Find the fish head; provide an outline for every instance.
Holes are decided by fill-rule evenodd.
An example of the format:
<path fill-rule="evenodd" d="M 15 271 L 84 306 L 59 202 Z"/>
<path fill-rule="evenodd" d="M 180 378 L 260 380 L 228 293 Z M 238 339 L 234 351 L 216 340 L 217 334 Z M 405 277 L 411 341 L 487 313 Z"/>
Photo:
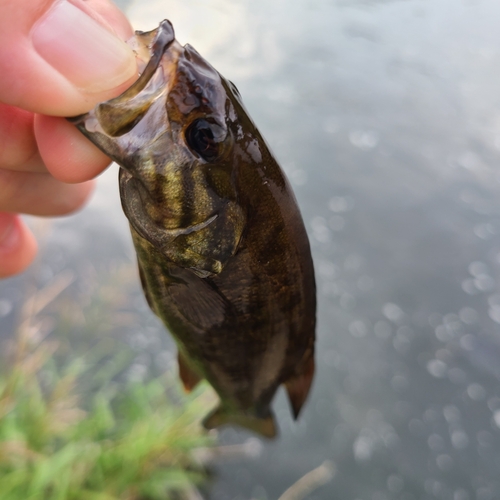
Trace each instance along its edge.
<path fill-rule="evenodd" d="M 234 135 L 237 119 L 234 102 L 238 98 L 237 91 L 190 45 L 181 46 L 175 37 L 172 25 L 166 19 L 154 31 L 137 33 L 130 42 L 142 66 L 142 71 L 137 81 L 120 96 L 98 105 L 89 113 L 70 119 L 90 140 L 122 167 L 120 178 L 122 205 L 131 224 L 138 234 L 158 247 L 164 248 L 175 239 L 211 227 L 214 231 L 205 230 L 205 239 L 215 238 L 227 240 L 217 245 L 228 253 L 233 252 L 241 236 L 243 217 L 238 205 L 234 178 L 238 163 L 234 161 Z M 225 231 L 223 222 L 215 223 L 229 208 L 230 221 L 238 221 Z"/>

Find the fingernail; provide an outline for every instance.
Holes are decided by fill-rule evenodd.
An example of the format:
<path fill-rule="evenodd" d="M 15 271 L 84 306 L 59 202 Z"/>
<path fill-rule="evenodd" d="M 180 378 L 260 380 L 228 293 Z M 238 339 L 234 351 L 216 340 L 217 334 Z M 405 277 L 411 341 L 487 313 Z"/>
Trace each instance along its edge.
<path fill-rule="evenodd" d="M 17 239 L 16 231 L 15 216 L 11 214 L 7 213 L 0 213 L 0 248 L 4 249 L 9 248 L 14 245 Z"/>
<path fill-rule="evenodd" d="M 31 33 L 31 37 L 34 48 L 42 58 L 83 92 L 94 93 L 111 90 L 130 79 L 137 71 L 134 53 L 125 43 L 81 10 L 66 0 L 62 0 L 56 3 L 34 26 Z"/>

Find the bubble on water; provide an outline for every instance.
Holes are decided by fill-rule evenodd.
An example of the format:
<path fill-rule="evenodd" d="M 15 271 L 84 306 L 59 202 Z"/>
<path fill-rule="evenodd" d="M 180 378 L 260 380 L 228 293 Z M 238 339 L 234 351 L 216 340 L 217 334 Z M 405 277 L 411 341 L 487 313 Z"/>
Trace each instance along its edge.
<path fill-rule="evenodd" d="M 334 134 L 337 133 L 340 127 L 340 122 L 338 117 L 334 116 L 330 116 L 325 119 L 325 120 L 323 128 L 326 132 L 330 134 Z"/>
<path fill-rule="evenodd" d="M 271 86 L 267 89 L 267 95 L 269 99 L 274 101 L 286 103 L 290 103 L 297 100 L 297 91 L 289 84 L 282 84 L 284 83 Z"/>
<path fill-rule="evenodd" d="M 449 341 L 453 339 L 454 336 L 452 332 L 444 325 L 440 325 L 435 328 L 435 332 L 436 338 L 440 341 L 444 343 Z"/>
<path fill-rule="evenodd" d="M 473 383 L 468 385 L 467 389 L 467 393 L 470 398 L 471 399 L 475 401 L 480 401 L 485 399 L 486 397 L 486 393 L 485 389 L 479 384 L 477 383 Z"/>
<path fill-rule="evenodd" d="M 493 436 L 490 432 L 483 430 L 482 430 L 477 433 L 477 438 L 478 442 L 482 447 L 489 448 L 492 446 L 493 442 Z"/>
<path fill-rule="evenodd" d="M 366 151 L 371 150 L 377 146 L 379 142 L 379 137 L 378 133 L 372 130 L 355 130 L 350 132 L 349 139 L 352 145 L 362 150 Z"/>
<path fill-rule="evenodd" d="M 165 350 L 158 353 L 155 358 L 155 363 L 157 367 L 164 371 L 171 370 L 175 363 L 177 362 L 174 354 L 171 351 Z"/>
<path fill-rule="evenodd" d="M 405 315 L 403 311 L 397 304 L 393 303 L 387 303 L 383 306 L 382 311 L 385 317 L 391 321 L 395 322 L 399 322 L 403 321 Z"/>
<path fill-rule="evenodd" d="M 359 255 L 355 254 L 349 254 L 345 260 L 344 264 L 344 268 L 349 271 L 358 271 L 365 263 L 365 262 L 364 258 Z"/>
<path fill-rule="evenodd" d="M 432 359 L 434 360 L 430 360 L 427 364 L 427 369 L 429 373 L 433 376 L 437 378 L 442 378 L 446 375 L 447 367 L 446 363 L 442 361 L 437 359 Z"/>
<path fill-rule="evenodd" d="M 488 274 L 489 272 L 488 266 L 484 263 L 480 261 L 474 261 L 469 264 L 468 269 L 469 273 L 475 277 L 477 277 L 484 274 Z"/>
<path fill-rule="evenodd" d="M 428 318 L 428 321 L 429 325 L 435 328 L 443 322 L 442 317 L 440 314 L 436 313 L 432 313 Z"/>
<path fill-rule="evenodd" d="M 389 500 L 387 495 L 384 492 L 378 491 L 372 495 L 371 500 Z"/>
<path fill-rule="evenodd" d="M 350 211 L 354 208 L 354 199 L 350 196 L 334 196 L 328 201 L 328 206 L 330 210 L 336 213 L 342 213 Z"/>
<path fill-rule="evenodd" d="M 308 175 L 306 171 L 302 169 L 297 169 L 292 171 L 288 174 L 293 185 L 298 186 L 302 186 L 306 184 L 308 179 Z"/>
<path fill-rule="evenodd" d="M 483 168 L 484 164 L 480 156 L 473 151 L 469 150 L 461 154 L 457 159 L 457 163 L 462 167 L 470 171 L 479 170 Z"/>
<path fill-rule="evenodd" d="M 366 336 L 368 332 L 368 328 L 365 323 L 361 320 L 354 320 L 349 326 L 349 331 L 352 336 L 357 338 L 361 338 Z"/>
<path fill-rule="evenodd" d="M 495 410 L 493 414 L 493 421 L 497 428 L 498 427 L 500 430 L 500 410 Z"/>
<path fill-rule="evenodd" d="M 450 437 L 452 445 L 455 449 L 460 450 L 467 448 L 469 443 L 469 439 L 466 433 L 462 430 L 456 430 L 452 432 Z"/>
<path fill-rule="evenodd" d="M 411 346 L 410 340 L 407 338 L 403 336 L 396 336 L 393 340 L 393 345 L 396 350 L 402 354 L 407 353 Z"/>
<path fill-rule="evenodd" d="M 460 346 L 465 350 L 469 351 L 473 351 L 475 348 L 476 344 L 476 340 L 473 334 L 467 334 L 460 338 Z"/>
<path fill-rule="evenodd" d="M 481 487 L 476 490 L 476 500 L 492 500 L 495 498 L 494 497 L 493 493 L 489 487 Z"/>
<path fill-rule="evenodd" d="M 456 314 L 452 313 L 448 313 L 443 316 L 443 323 L 447 325 L 452 325 L 459 321 L 459 316 Z"/>
<path fill-rule="evenodd" d="M 497 305 L 490 308 L 489 307 L 488 314 L 489 316 L 494 322 L 499 323 L 500 323 L 500 306 Z"/>
<path fill-rule="evenodd" d="M 443 415 L 448 423 L 450 424 L 459 422 L 461 418 L 460 410 L 455 406 L 453 405 L 448 405 L 443 408 Z"/>
<path fill-rule="evenodd" d="M 475 285 L 475 280 L 470 278 L 465 280 L 464 280 L 461 285 L 462 288 L 464 292 L 470 295 L 474 295 L 478 293 L 478 290 Z"/>
<path fill-rule="evenodd" d="M 408 425 L 411 433 L 417 436 L 422 436 L 426 434 L 426 428 L 425 424 L 421 420 L 416 418 L 412 418 L 409 423 Z"/>
<path fill-rule="evenodd" d="M 460 320 L 466 324 L 473 324 L 477 322 L 479 317 L 477 311 L 474 309 L 470 307 L 463 307 L 459 312 L 459 316 Z"/>
<path fill-rule="evenodd" d="M 451 456 L 447 454 L 442 454 L 436 457 L 436 463 L 439 469 L 443 471 L 450 471 L 453 467 L 453 460 Z"/>
<path fill-rule="evenodd" d="M 361 390 L 363 387 L 363 385 L 360 379 L 356 375 L 352 374 L 346 377 L 343 382 L 343 386 L 346 392 L 350 394 L 358 394 Z"/>
<path fill-rule="evenodd" d="M 402 375 L 395 375 L 391 380 L 391 386 L 395 392 L 402 392 L 408 389 L 410 385 L 408 379 Z"/>
<path fill-rule="evenodd" d="M 427 479 L 424 484 L 425 489 L 428 494 L 433 496 L 437 498 L 448 498 L 447 492 L 448 493 L 447 489 L 445 485 L 439 481 L 434 479 Z"/>
<path fill-rule="evenodd" d="M 261 485 L 257 485 L 253 488 L 252 493 L 252 498 L 258 499 L 261 500 L 266 500 L 268 499 L 268 495 L 266 489 Z"/>
<path fill-rule="evenodd" d="M 333 436 L 332 440 L 339 446 L 343 446 L 347 444 L 350 438 L 350 429 L 348 424 L 344 422 L 339 422 L 341 423 L 336 424 L 333 431 Z"/>
<path fill-rule="evenodd" d="M 388 322 L 383 320 L 380 320 L 375 323 L 374 328 L 374 332 L 377 337 L 385 340 L 389 338 L 392 334 L 392 327 Z"/>
<path fill-rule="evenodd" d="M 330 228 L 334 231 L 340 231 L 344 229 L 345 225 L 345 218 L 339 215 L 332 215 L 329 219 L 328 224 Z"/>
<path fill-rule="evenodd" d="M 362 275 L 357 281 L 357 285 L 358 289 L 364 292 L 366 292 L 372 289 L 374 285 L 373 279 L 370 276 L 366 275 Z"/>
<path fill-rule="evenodd" d="M 141 351 L 145 350 L 148 346 L 150 342 L 150 338 L 142 332 L 138 332 L 131 335 L 129 340 L 129 344 L 134 350 Z"/>
<path fill-rule="evenodd" d="M 373 440 L 370 437 L 363 435 L 358 436 L 353 445 L 353 449 L 355 460 L 359 462 L 365 462 L 370 460 L 374 452 L 375 444 Z"/>
<path fill-rule="evenodd" d="M 496 285 L 496 281 L 491 276 L 487 275 L 481 275 L 474 279 L 474 285 L 479 291 L 484 292 L 491 291 L 495 289 Z"/>
<path fill-rule="evenodd" d="M 13 309 L 13 303 L 10 301 L 5 299 L 1 299 L 3 300 L 0 300 L 0 317 L 4 317 L 8 315 Z"/>
<path fill-rule="evenodd" d="M 325 260 L 321 260 L 316 263 L 316 268 L 319 275 L 328 279 L 332 279 L 336 277 L 339 272 L 339 268 L 332 262 Z"/>
<path fill-rule="evenodd" d="M 331 241 L 331 235 L 330 230 L 327 225 L 325 217 L 317 216 L 312 219 L 311 224 L 313 236 L 318 242 L 323 243 L 327 243 Z"/>
<path fill-rule="evenodd" d="M 434 433 L 429 436 L 427 442 L 430 449 L 435 452 L 443 451 L 445 447 L 445 442 L 443 438 L 439 435 Z"/>
<path fill-rule="evenodd" d="M 496 234 L 496 231 L 494 226 L 490 223 L 482 223 L 475 226 L 474 225 L 473 231 L 475 235 L 484 240 L 488 240 L 489 239 Z"/>
<path fill-rule="evenodd" d="M 487 404 L 489 409 L 492 411 L 500 410 L 500 398 L 496 396 L 489 398 Z"/>
<path fill-rule="evenodd" d="M 441 415 L 440 414 L 436 409 L 432 408 L 427 408 L 429 409 L 426 409 L 423 415 L 423 417 L 424 421 L 428 423 L 432 423 L 440 420 Z"/>
<path fill-rule="evenodd" d="M 142 364 L 134 363 L 129 369 L 127 374 L 128 380 L 132 381 L 133 382 L 142 382 L 146 377 L 148 371 L 148 367 Z"/>
<path fill-rule="evenodd" d="M 387 478 L 387 487 L 389 491 L 396 494 L 401 492 L 404 488 L 404 481 L 399 475 L 393 474 Z"/>
<path fill-rule="evenodd" d="M 326 349 L 328 350 L 323 350 L 319 353 L 324 364 L 330 367 L 339 368 L 341 364 L 341 358 L 338 352 L 332 349 Z"/>
<path fill-rule="evenodd" d="M 488 297 L 488 304 L 492 307 L 500 307 L 500 294 L 498 293 L 494 293 L 496 294 L 493 294 Z"/>
<path fill-rule="evenodd" d="M 354 296 L 348 293 L 342 293 L 340 299 L 340 305 L 343 309 L 348 310 L 353 310 L 356 304 L 356 300 Z"/>
<path fill-rule="evenodd" d="M 317 413 L 322 417 L 327 417 L 333 414 L 333 409 L 332 402 L 328 399 L 324 398 L 320 398 L 316 401 L 315 408 Z"/>
<path fill-rule="evenodd" d="M 398 337 L 406 338 L 406 339 L 410 340 L 415 337 L 414 336 L 414 330 L 410 327 L 407 325 L 403 325 L 398 328 L 396 333 Z"/>
<path fill-rule="evenodd" d="M 453 500 L 470 500 L 470 497 L 467 491 L 463 489 L 459 489 L 455 491 L 453 495 Z"/>
<path fill-rule="evenodd" d="M 455 384 L 464 384 L 467 380 L 467 375 L 465 371 L 459 368 L 456 367 L 452 368 L 448 371 L 448 377 L 451 382 Z"/>

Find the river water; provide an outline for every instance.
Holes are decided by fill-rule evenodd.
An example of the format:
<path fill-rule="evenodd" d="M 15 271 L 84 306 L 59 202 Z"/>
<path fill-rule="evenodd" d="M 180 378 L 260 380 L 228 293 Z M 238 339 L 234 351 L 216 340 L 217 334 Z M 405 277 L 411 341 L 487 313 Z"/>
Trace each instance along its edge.
<path fill-rule="evenodd" d="M 494 0 L 385 0 L 211 1 L 138 1 L 121 2 L 136 28 L 149 31 L 163 18 L 172 20 L 180 43 L 190 43 L 239 88 L 246 106 L 292 182 L 310 236 L 318 284 L 318 370 L 311 397 L 298 423 L 292 421 L 284 393 L 278 395 L 274 408 L 280 427 L 280 439 L 262 443 L 248 433 L 227 429 L 219 433 L 222 445 L 245 443 L 250 452 L 217 461 L 214 481 L 205 497 L 214 500 L 274 500 L 303 475 L 327 461 L 332 478 L 303 497 L 312 500 L 496 500 L 500 499 L 500 154 L 500 3 Z M 7 332 L 24 283 L 35 272 L 45 280 L 67 266 L 80 277 L 86 264 L 98 269 L 117 261 L 134 260 L 126 222 L 120 208 L 115 166 L 103 175 L 93 202 L 80 214 L 54 222 L 38 267 L 23 276 L 0 284 L 0 327 Z M 152 318 L 153 329 L 162 327 Z"/>

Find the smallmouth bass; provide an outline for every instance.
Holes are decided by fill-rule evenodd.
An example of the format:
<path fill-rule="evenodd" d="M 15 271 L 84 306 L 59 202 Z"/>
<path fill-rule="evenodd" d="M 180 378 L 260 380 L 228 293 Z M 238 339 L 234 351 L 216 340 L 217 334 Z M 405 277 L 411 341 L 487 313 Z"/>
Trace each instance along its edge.
<path fill-rule="evenodd" d="M 190 391 L 201 379 L 206 379 L 220 396 L 220 405 L 205 418 L 204 425 L 210 429 L 226 424 L 240 425 L 268 437 L 276 435 L 276 427 L 270 406 L 278 387 L 284 384 L 296 419 L 309 393 L 314 374 L 315 313 L 316 303 L 314 271 L 307 234 L 290 185 L 243 105 L 237 88 L 222 76 L 189 45 L 180 46 L 169 21 L 163 21 L 156 30 L 137 33 L 131 45 L 145 65 L 138 80 L 119 97 L 98 105 L 91 112 L 70 119 L 87 137 L 120 166 L 120 191 L 123 209 L 129 221 L 138 260 L 140 278 L 148 303 L 175 338 L 178 348 L 179 374 L 185 388 Z"/>

